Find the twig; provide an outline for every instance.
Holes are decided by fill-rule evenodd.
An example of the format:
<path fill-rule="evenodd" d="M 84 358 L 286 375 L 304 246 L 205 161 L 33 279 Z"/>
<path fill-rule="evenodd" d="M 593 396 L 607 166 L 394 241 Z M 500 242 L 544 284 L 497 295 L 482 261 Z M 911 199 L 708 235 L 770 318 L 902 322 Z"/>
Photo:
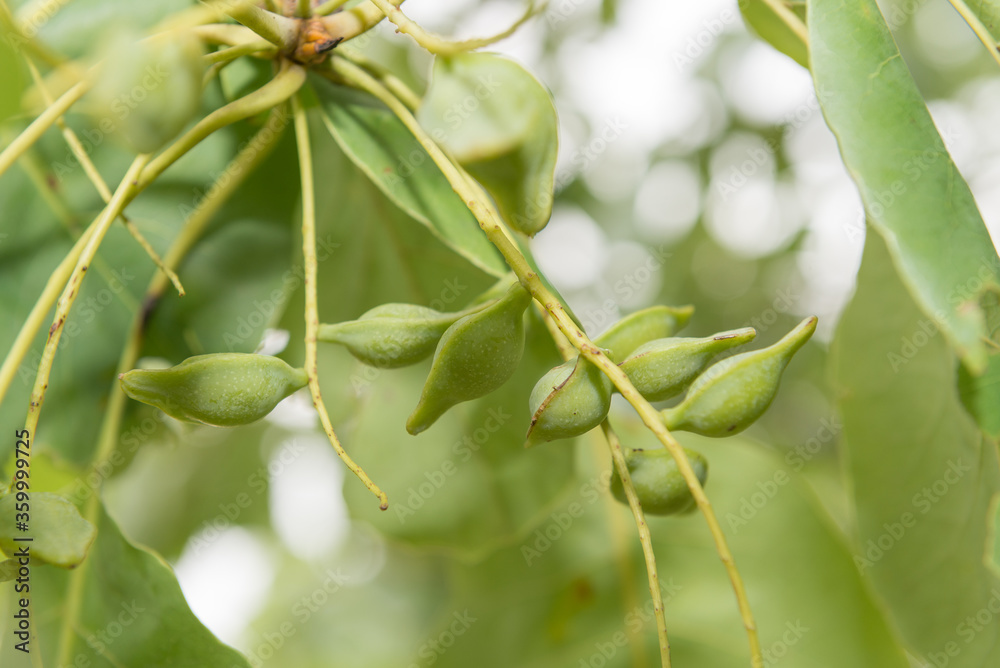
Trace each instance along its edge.
<path fill-rule="evenodd" d="M 351 458 L 344 449 L 334 431 L 322 397 L 319 383 L 317 361 L 317 337 L 319 326 L 317 298 L 317 265 L 315 231 L 315 201 L 311 151 L 309 140 L 307 116 L 296 96 L 292 101 L 300 168 L 303 208 L 303 224 L 302 229 L 304 265 L 305 316 L 305 368 L 309 381 L 309 387 L 313 402 L 330 443 L 345 464 L 380 501 L 380 508 L 385 511 L 388 507 L 388 500 L 386 495 Z"/>

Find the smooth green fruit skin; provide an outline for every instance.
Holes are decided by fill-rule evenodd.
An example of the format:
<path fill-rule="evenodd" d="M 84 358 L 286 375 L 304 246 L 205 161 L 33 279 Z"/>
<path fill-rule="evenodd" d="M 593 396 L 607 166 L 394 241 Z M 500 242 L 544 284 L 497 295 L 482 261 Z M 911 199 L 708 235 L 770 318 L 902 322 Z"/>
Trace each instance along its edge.
<path fill-rule="evenodd" d="M 723 437 L 741 432 L 762 416 L 776 396 L 783 371 L 796 351 L 807 342 L 815 330 L 817 318 L 811 317 L 804 320 L 788 334 L 772 346 L 761 350 L 732 356 L 714 365 L 693 382 L 683 402 L 662 412 L 667 429 L 687 431 L 710 437 Z"/>
<path fill-rule="evenodd" d="M 430 308 L 407 304 L 385 304 L 370 310 L 356 320 L 330 325 L 321 325 L 318 334 L 318 340 L 344 345 L 356 359 L 370 366 L 389 369 L 399 368 L 414 364 L 432 355 L 443 333 L 462 315 L 442 313 Z"/>
<path fill-rule="evenodd" d="M 648 342 L 638 347 L 620 366 L 643 397 L 650 401 L 662 401 L 677 395 L 687 388 L 716 356 L 724 351 L 751 341 L 756 335 L 754 328 L 743 328 L 719 333 L 711 337 L 699 338 L 666 338 Z"/>
<path fill-rule="evenodd" d="M 684 514 L 696 508 L 696 503 L 684 479 L 670 453 L 664 447 L 653 450 L 630 450 L 625 453 L 627 466 L 640 503 L 645 514 L 661 515 Z M 697 477 L 702 485 L 706 483 L 708 472 L 708 462 L 700 453 L 685 448 L 684 450 Z M 628 501 L 617 469 L 611 481 L 610 490 L 615 499 L 627 505 Z"/>
<path fill-rule="evenodd" d="M 600 424 L 608 414 L 611 402 L 612 385 L 609 379 L 595 366 L 580 356 L 550 370 L 536 384 L 529 398 L 529 407 L 533 416 L 527 436 L 529 447 L 542 442 L 575 437 L 589 431 Z"/>
<path fill-rule="evenodd" d="M 635 351 L 640 345 L 653 340 L 669 337 L 684 327 L 689 320 L 694 310 L 692 306 L 678 307 L 654 306 L 630 314 L 613 325 L 594 340 L 595 344 L 609 352 L 609 357 L 617 363 L 625 359 Z"/>
<path fill-rule="evenodd" d="M 513 375 L 520 361 L 524 347 L 523 314 L 531 299 L 529 294 L 519 283 L 513 285 L 501 299 L 480 311 L 463 317 L 448 328 L 437 345 L 431 369 L 423 388 L 419 402 L 406 424 L 407 431 L 415 435 L 427 429 L 452 406 L 487 395 L 501 386 Z"/>
<path fill-rule="evenodd" d="M 258 354 L 220 353 L 192 357 L 169 369 L 133 370 L 121 375 L 120 379 L 124 392 L 132 398 L 156 407 L 174 418 L 217 426 L 237 426 L 252 423 L 266 416 L 280 401 L 308 383 L 305 370 L 293 368 L 278 358 Z"/>

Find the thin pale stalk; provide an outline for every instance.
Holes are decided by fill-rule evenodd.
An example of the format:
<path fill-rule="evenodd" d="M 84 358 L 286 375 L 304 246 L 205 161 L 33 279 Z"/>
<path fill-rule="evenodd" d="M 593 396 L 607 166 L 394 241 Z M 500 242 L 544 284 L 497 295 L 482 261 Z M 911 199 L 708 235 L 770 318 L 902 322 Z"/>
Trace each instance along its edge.
<path fill-rule="evenodd" d="M 601 351 L 573 321 L 557 298 L 549 291 L 505 232 L 505 225 L 493 215 L 476 190 L 424 130 L 405 106 L 364 70 L 340 58 L 330 60 L 333 71 L 350 84 L 373 95 L 385 104 L 405 125 L 438 166 L 455 191 L 467 205 L 492 243 L 496 246 L 524 286 L 549 313 L 570 342 L 581 354 L 606 374 L 622 395 L 635 409 L 644 423 L 671 454 L 706 520 L 717 551 L 730 579 L 748 637 L 753 668 L 762 668 L 763 661 L 758 634 L 742 580 L 710 503 L 681 446 L 666 428 L 658 411 L 639 394 L 622 370 Z"/>
<path fill-rule="evenodd" d="M 374 76 L 413 112 L 421 105 L 421 98 L 401 80 L 386 68 L 365 57 L 362 53 L 346 44 L 337 48 L 339 55 L 362 67 Z"/>
<path fill-rule="evenodd" d="M 204 57 L 205 62 L 213 64 L 221 64 L 228 63 L 240 57 L 247 55 L 254 55 L 265 51 L 269 55 L 274 55 L 278 50 L 268 41 L 260 39 L 241 44 L 207 54 Z"/>
<path fill-rule="evenodd" d="M 90 86 L 89 78 L 79 82 L 59 98 L 40 115 L 0 153 L 0 176 L 29 148 L 74 104 L 86 93 Z"/>
<path fill-rule="evenodd" d="M 320 17 L 327 32 L 335 39 L 348 40 L 365 32 L 381 22 L 385 17 L 384 13 L 369 0 L 367 0 L 354 7 L 348 8 L 331 15 Z M 404 0 L 389 0 L 393 6 L 398 6 Z"/>
<path fill-rule="evenodd" d="M 112 195 L 110 190 L 73 130 L 65 123 L 64 119 L 58 118 L 57 123 L 71 151 L 83 168 L 86 175 L 95 187 L 105 204 L 109 202 Z M 141 232 L 123 212 L 119 216 L 134 239 L 144 250 L 158 268 L 165 273 L 177 290 L 182 297 L 186 292 L 175 273 L 164 266 L 162 259 Z M 51 105 L 52 99 L 43 79 L 30 57 L 24 57 L 36 86 L 40 92 L 46 104 Z"/>
<path fill-rule="evenodd" d="M 327 2 L 322 3 L 313 10 L 313 14 L 317 16 L 325 16 L 330 14 L 341 8 L 349 0 L 327 0 Z"/>
<path fill-rule="evenodd" d="M 963 0 L 948 0 L 962 18 L 963 18 L 987 49 L 994 61 L 1000 64 L 1000 53 L 997 42 L 986 27 L 979 18 Z"/>
<path fill-rule="evenodd" d="M 151 161 L 140 176 L 140 189 L 145 187 L 154 180 L 170 165 L 209 135 L 222 127 L 255 115 L 277 106 L 291 97 L 305 82 L 306 72 L 304 68 L 294 64 L 290 64 L 270 81 L 255 91 L 222 107 L 204 118 Z"/>
<path fill-rule="evenodd" d="M 422 47 L 428 51 L 440 55 L 451 55 L 471 51 L 500 41 L 510 36 L 528 20 L 538 12 L 534 3 L 530 4 L 523 15 L 506 30 L 490 37 L 461 40 L 451 40 L 428 32 L 407 16 L 391 0 L 369 0 L 397 27 L 399 32 L 409 35 Z"/>
<path fill-rule="evenodd" d="M 167 266 L 175 269 L 194 246 L 220 208 L 273 149 L 286 123 L 287 114 L 275 110 L 266 124 L 231 161 L 210 191 L 213 195 L 202 200 L 188 217 L 164 259 Z M 133 368 L 140 352 L 147 309 L 143 308 L 134 315 L 126 343 L 119 360 L 117 372 L 101 427 L 91 469 L 95 471 L 106 471 L 105 464 L 114 453 L 127 400 L 125 394 L 117 390 L 117 375 Z M 75 623 L 81 609 L 83 588 L 89 561 L 85 561 L 70 574 L 60 636 L 60 649 L 58 665 L 71 665 Z M 152 276 L 143 304 L 156 304 L 169 286 L 163 273 Z M 85 519 L 96 524 L 100 507 L 98 489 L 93 489 L 83 512 Z M 98 475 L 98 487 L 103 479 Z"/>
<path fill-rule="evenodd" d="M 808 46 L 809 41 L 808 36 L 808 29 L 804 23 L 783 0 L 762 0 L 786 25 L 804 45 Z"/>
<path fill-rule="evenodd" d="M 276 45 L 283 51 L 293 51 L 299 36 L 299 22 L 295 19 L 271 12 L 253 5 L 242 5 L 228 10 L 229 15 L 268 41 Z"/>
<path fill-rule="evenodd" d="M 388 509 L 388 500 L 386 495 L 353 460 L 344 449 L 334 431 L 322 397 L 318 378 L 317 347 L 319 324 L 317 290 L 317 271 L 315 219 L 315 198 L 311 151 L 306 114 L 298 98 L 294 97 L 292 102 L 300 167 L 303 209 L 303 224 L 302 228 L 304 267 L 305 315 L 305 368 L 309 381 L 309 387 L 313 402 L 330 443 L 345 464 L 380 501 L 380 509 Z"/>
<path fill-rule="evenodd" d="M 56 304 L 53 322 L 40 360 L 25 422 L 25 430 L 33 437 L 36 432 L 41 409 L 44 403 L 50 373 L 59 341 L 71 308 L 74 303 L 85 275 L 108 229 L 127 203 L 136 186 L 137 177 L 149 159 L 149 155 L 140 155 L 133 162 L 111 200 L 98 217 L 84 245 L 66 284 Z"/>

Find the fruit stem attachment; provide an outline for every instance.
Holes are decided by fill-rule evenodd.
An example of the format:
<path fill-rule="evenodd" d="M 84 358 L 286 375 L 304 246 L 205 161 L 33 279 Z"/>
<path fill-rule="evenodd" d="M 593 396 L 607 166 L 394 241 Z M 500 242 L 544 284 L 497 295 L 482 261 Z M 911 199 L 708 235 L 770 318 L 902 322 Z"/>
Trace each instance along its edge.
<path fill-rule="evenodd" d="M 299 38 L 299 20 L 271 12 L 251 4 L 241 4 L 228 10 L 230 16 L 268 41 L 278 46 L 280 50 L 287 52 L 294 50 Z"/>
<path fill-rule="evenodd" d="M 763 668 L 763 658 L 758 634 L 743 582 L 713 509 L 682 447 L 666 428 L 659 412 L 637 391 L 623 371 L 600 350 L 573 321 L 561 303 L 543 283 L 516 246 L 505 233 L 507 227 L 490 210 L 483 197 L 419 124 L 412 114 L 392 93 L 358 66 L 338 57 L 330 60 L 331 70 L 348 84 L 371 94 L 385 104 L 402 122 L 431 157 L 476 218 L 488 238 L 497 248 L 523 285 L 540 304 L 550 313 L 558 327 L 577 350 L 605 374 L 637 412 L 644 423 L 671 454 L 706 520 L 718 554 L 729 576 L 748 638 L 753 668 Z"/>
<path fill-rule="evenodd" d="M 428 32 L 407 16 L 394 4 L 388 0 L 368 0 L 373 4 L 398 28 L 398 32 L 404 33 L 410 36 L 422 47 L 432 53 L 445 56 L 471 51 L 500 41 L 510 36 L 528 20 L 538 13 L 539 9 L 533 1 L 529 4 L 524 14 L 518 19 L 506 30 L 490 37 L 461 40 L 450 40 Z"/>
<path fill-rule="evenodd" d="M 387 496 L 352 459 L 344 449 L 334 431 L 322 398 L 319 382 L 317 362 L 317 345 L 319 325 L 317 297 L 317 263 L 315 223 L 316 219 L 313 170 L 307 116 L 299 98 L 295 96 L 292 101 L 296 139 L 299 158 L 302 193 L 303 217 L 302 225 L 304 270 L 305 312 L 305 368 L 312 400 L 331 445 L 345 464 L 380 501 L 382 511 L 388 508 Z"/>

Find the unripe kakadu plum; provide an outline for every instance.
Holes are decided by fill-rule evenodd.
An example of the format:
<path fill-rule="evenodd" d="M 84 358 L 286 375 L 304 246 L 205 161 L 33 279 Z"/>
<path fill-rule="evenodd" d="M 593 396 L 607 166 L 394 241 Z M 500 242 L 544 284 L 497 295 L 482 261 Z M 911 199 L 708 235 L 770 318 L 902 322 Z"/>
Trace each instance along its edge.
<path fill-rule="evenodd" d="M 119 376 L 124 392 L 132 398 L 158 408 L 174 418 L 218 426 L 236 426 L 248 424 L 265 417 L 280 401 L 307 384 L 308 380 L 304 370 L 293 368 L 278 358 L 258 354 L 221 353 L 194 356 L 173 367 L 166 369 L 134 369 Z"/>
<path fill-rule="evenodd" d="M 671 336 L 686 325 L 694 310 L 692 306 L 676 307 L 658 305 L 635 312 L 620 320 L 599 336 L 593 340 L 597 346 L 608 351 L 608 356 L 617 363 L 622 361 L 641 345 L 650 341 Z"/>
<path fill-rule="evenodd" d="M 448 327 L 464 315 L 464 313 L 442 313 L 426 307 L 408 304 L 385 304 L 367 311 L 357 320 L 321 325 L 318 332 L 318 340 L 342 344 L 360 361 L 374 367 L 392 369 L 413 364 L 429 356 Z"/>
<path fill-rule="evenodd" d="M 717 355 L 731 348 L 745 344 L 754 338 L 756 333 L 752 327 L 719 333 L 707 338 L 666 338 L 648 342 L 640 346 L 620 365 L 631 382 L 644 398 L 650 401 L 666 400 L 682 392 L 704 369 Z"/>
<path fill-rule="evenodd" d="M 536 384 L 529 398 L 529 407 L 533 415 L 527 436 L 529 447 L 541 442 L 574 437 L 587 432 L 600 424 L 608 414 L 610 408 L 612 389 L 611 381 L 594 365 L 582 357 L 576 357 L 550 370 Z"/>
<path fill-rule="evenodd" d="M 194 117 L 200 106 L 204 68 L 200 42 L 193 34 L 177 31 L 166 37 L 144 39 L 133 30 L 121 30 L 108 40 L 97 77 L 89 96 L 96 126 L 102 133 L 115 132 L 138 153 L 152 153 L 174 138 Z"/>
<path fill-rule="evenodd" d="M 813 316 L 804 320 L 777 343 L 765 349 L 732 356 L 712 366 L 694 381 L 681 403 L 662 412 L 667 429 L 687 431 L 711 437 L 721 437 L 739 433 L 759 418 L 767 409 L 776 395 L 784 369 L 796 351 L 807 342 L 815 330 L 817 318 Z"/>
<path fill-rule="evenodd" d="M 415 435 L 427 429 L 452 406 L 487 395 L 500 387 L 514 374 L 523 353 L 524 343 L 523 315 L 532 297 L 519 283 L 514 283 L 501 298 L 479 311 L 462 317 L 447 329 L 437 345 L 431 369 L 425 383 L 417 406 L 406 422 L 407 432 Z"/>
<path fill-rule="evenodd" d="M 692 511 L 696 506 L 695 500 L 675 461 L 665 447 L 651 450 L 626 450 L 624 454 L 631 479 L 644 513 L 655 515 L 683 514 Z M 699 481 L 703 486 L 707 480 L 708 468 L 707 460 L 699 453 L 685 448 L 684 450 Z M 627 505 L 628 501 L 623 485 L 616 469 L 610 485 L 611 492 L 615 499 Z"/>

